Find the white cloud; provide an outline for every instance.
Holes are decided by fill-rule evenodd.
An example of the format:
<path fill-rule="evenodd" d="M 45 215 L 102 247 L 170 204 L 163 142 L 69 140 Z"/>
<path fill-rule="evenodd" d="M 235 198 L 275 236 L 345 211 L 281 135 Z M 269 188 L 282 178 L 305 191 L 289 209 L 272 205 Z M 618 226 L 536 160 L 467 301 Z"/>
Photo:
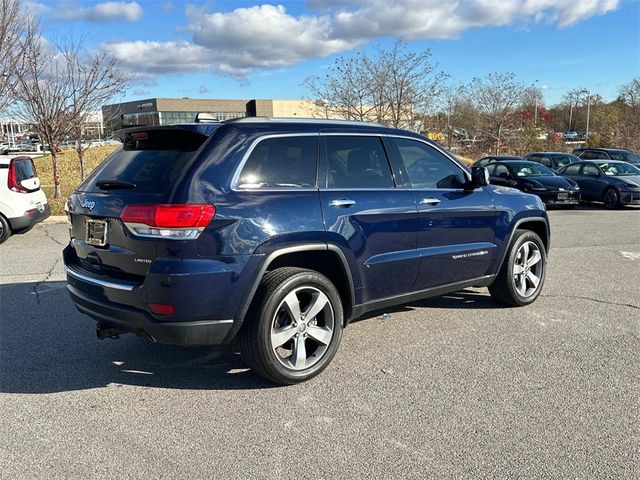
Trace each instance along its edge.
<path fill-rule="evenodd" d="M 158 42 L 154 41 L 130 41 L 110 43 L 101 47 L 121 62 L 122 66 L 134 72 L 151 73 L 177 73 L 203 71 L 210 70 L 214 59 L 210 50 L 204 47 L 185 41 Z"/>
<path fill-rule="evenodd" d="M 617 8 L 619 0 L 490 0 L 460 0 L 453 2 L 437 0 L 351 0 L 342 3 L 332 0 L 308 0 L 307 5 L 322 12 L 318 14 L 290 15 L 283 6 L 267 4 L 223 12 L 210 12 L 204 7 L 186 6 L 188 25 L 185 30 L 192 35 L 192 41 L 146 42 L 120 42 L 106 47 L 115 51 L 125 65 L 134 66 L 140 71 L 155 73 L 168 73 L 211 70 L 238 77 L 246 76 L 256 69 L 269 69 L 295 64 L 311 58 L 322 58 L 357 47 L 377 38 L 394 36 L 409 40 L 456 38 L 469 29 L 510 25 L 516 23 L 544 22 L 563 28 L 593 16 L 604 14 Z"/>
<path fill-rule="evenodd" d="M 105 22 L 122 20 L 132 22 L 138 21 L 143 16 L 143 8 L 136 2 L 102 2 L 89 7 L 81 7 L 74 3 L 65 3 L 60 5 L 55 11 L 55 17 L 66 20 L 85 20 L 95 22 Z"/>

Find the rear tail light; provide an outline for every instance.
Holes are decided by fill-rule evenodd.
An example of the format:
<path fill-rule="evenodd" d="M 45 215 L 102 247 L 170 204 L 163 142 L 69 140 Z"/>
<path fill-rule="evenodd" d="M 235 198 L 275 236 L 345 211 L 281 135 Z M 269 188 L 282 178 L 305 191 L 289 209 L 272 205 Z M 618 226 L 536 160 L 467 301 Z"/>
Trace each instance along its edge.
<path fill-rule="evenodd" d="M 11 160 L 9 167 L 8 176 L 7 184 L 8 182 L 8 188 L 12 191 L 20 193 L 29 193 L 29 190 L 22 186 L 18 181 L 16 171 L 16 161 L 19 160 L 15 158 Z"/>
<path fill-rule="evenodd" d="M 208 204 L 170 204 L 146 205 L 128 205 L 122 211 L 120 217 L 130 232 L 137 236 L 157 238 L 178 239 L 188 239 L 197 238 L 215 215 L 215 206 Z"/>

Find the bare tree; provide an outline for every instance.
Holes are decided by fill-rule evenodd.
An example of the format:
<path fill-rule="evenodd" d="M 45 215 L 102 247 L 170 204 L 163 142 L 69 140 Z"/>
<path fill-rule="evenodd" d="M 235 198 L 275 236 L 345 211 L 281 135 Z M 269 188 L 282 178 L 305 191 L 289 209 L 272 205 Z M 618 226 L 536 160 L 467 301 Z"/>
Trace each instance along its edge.
<path fill-rule="evenodd" d="M 87 146 L 84 140 L 86 136 L 86 128 L 90 118 L 109 100 L 124 90 L 132 78 L 132 76 L 119 69 L 117 60 L 106 53 L 98 53 L 87 59 L 83 59 L 82 42 L 68 41 L 61 51 L 63 57 L 71 95 L 69 113 L 72 119 L 69 130 L 75 140 L 75 149 L 78 156 L 81 178 L 85 179 L 85 171 L 84 154 Z"/>
<path fill-rule="evenodd" d="M 410 51 L 404 42 L 396 41 L 390 50 L 379 48 L 371 57 L 360 51 L 349 57 L 338 57 L 324 77 L 311 77 L 304 82 L 314 98 L 324 105 L 333 116 L 352 120 L 375 121 L 396 127 L 415 128 L 416 118 L 425 111 L 427 106 L 437 92 L 444 78 L 444 74 L 435 72 L 435 66 L 430 62 L 431 55 L 429 50 L 418 52 Z"/>
<path fill-rule="evenodd" d="M 0 0 L 0 114 L 10 103 L 11 86 L 15 79 L 20 74 L 24 64 L 23 59 L 25 54 L 33 48 L 39 36 L 39 28 L 37 20 L 30 16 L 24 7 L 21 0 Z"/>
<path fill-rule="evenodd" d="M 318 104 L 325 108 L 324 116 L 330 116 L 350 120 L 366 121 L 371 119 L 376 109 L 376 104 L 374 97 L 373 86 L 369 69 L 369 60 L 364 53 L 356 52 L 352 57 L 338 57 L 329 68 L 327 74 L 323 77 L 310 77 L 305 80 L 305 84 L 314 99 L 318 101 Z"/>
<path fill-rule="evenodd" d="M 618 100 L 621 104 L 620 107 L 622 111 L 620 126 L 621 131 L 620 140 L 623 147 L 640 149 L 640 77 L 636 77 L 627 84 L 620 87 L 619 91 L 620 95 Z"/>
<path fill-rule="evenodd" d="M 390 50 L 383 50 L 379 48 L 377 58 L 370 65 L 369 70 L 373 72 L 374 84 L 374 92 L 380 92 L 379 104 L 383 106 L 380 115 L 382 121 L 396 128 L 405 128 L 414 129 L 416 117 L 424 113 L 440 91 L 442 84 L 446 77 L 444 73 L 436 71 L 436 65 L 431 63 L 431 53 L 429 49 L 419 52 L 409 50 L 407 44 L 401 41 L 396 41 Z"/>
<path fill-rule="evenodd" d="M 88 117 L 103 103 L 124 88 L 130 78 L 118 70 L 115 61 L 105 54 L 98 54 L 83 62 L 81 43 L 70 40 L 63 44 L 53 45 L 44 42 L 24 56 L 24 66 L 13 87 L 13 93 L 18 102 L 17 114 L 35 126 L 43 143 L 49 146 L 52 156 L 54 188 L 54 198 L 61 197 L 60 180 L 57 156 L 57 146 L 64 137 L 73 133 L 78 135 L 78 145 L 76 149 L 79 156 L 81 173 L 84 177 L 84 151 L 82 140 Z"/>
<path fill-rule="evenodd" d="M 471 97 L 483 120 L 484 128 L 490 132 L 496 142 L 496 154 L 499 150 L 504 129 L 508 126 L 522 100 L 525 89 L 524 85 L 516 80 L 515 75 L 511 73 L 492 73 L 483 78 L 473 78 L 469 90 Z"/>
<path fill-rule="evenodd" d="M 60 180 L 57 158 L 57 145 L 64 137 L 68 133 L 72 118 L 70 106 L 72 95 L 66 66 L 57 49 L 46 43 L 42 42 L 39 46 L 26 54 L 23 58 L 23 70 L 21 75 L 17 76 L 12 90 L 14 96 L 18 102 L 17 113 L 22 119 L 31 123 L 35 126 L 42 142 L 50 148 L 52 158 L 54 189 L 54 198 L 61 197 Z"/>

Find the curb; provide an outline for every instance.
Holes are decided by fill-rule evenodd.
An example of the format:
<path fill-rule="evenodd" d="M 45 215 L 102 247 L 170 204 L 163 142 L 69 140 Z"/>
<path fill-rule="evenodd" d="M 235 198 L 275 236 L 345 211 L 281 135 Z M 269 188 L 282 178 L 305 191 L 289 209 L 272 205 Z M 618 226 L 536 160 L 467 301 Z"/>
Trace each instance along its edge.
<path fill-rule="evenodd" d="M 49 217 L 42 221 L 41 223 L 46 224 L 54 224 L 67 223 L 67 217 L 65 216 L 49 216 Z"/>

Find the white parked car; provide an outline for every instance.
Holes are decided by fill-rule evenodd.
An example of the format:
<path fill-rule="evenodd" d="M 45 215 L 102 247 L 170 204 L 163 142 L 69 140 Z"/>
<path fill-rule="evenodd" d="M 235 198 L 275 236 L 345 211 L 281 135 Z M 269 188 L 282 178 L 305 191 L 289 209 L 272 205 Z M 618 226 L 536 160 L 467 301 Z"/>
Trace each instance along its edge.
<path fill-rule="evenodd" d="M 7 240 L 12 233 L 23 233 L 29 230 L 37 223 L 47 218 L 50 214 L 50 207 L 44 193 L 40 188 L 40 180 L 37 175 L 34 164 L 31 158 L 27 157 L 4 158 L 0 157 L 0 244 Z"/>

